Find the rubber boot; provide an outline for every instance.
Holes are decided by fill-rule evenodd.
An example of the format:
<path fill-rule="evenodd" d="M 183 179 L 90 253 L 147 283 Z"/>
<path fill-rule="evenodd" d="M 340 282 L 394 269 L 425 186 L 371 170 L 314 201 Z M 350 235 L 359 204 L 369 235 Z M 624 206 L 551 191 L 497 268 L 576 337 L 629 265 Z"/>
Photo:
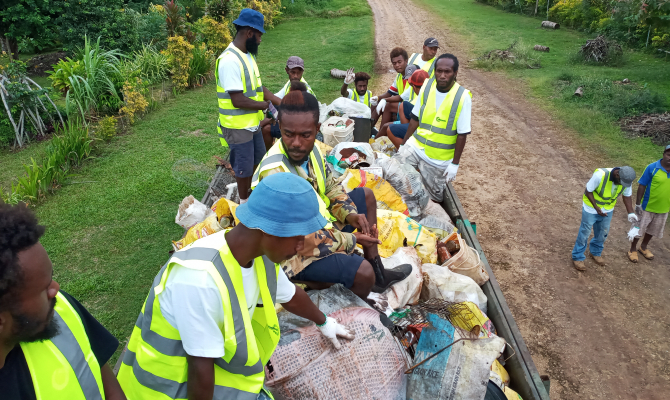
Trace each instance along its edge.
<path fill-rule="evenodd" d="M 412 268 L 411 264 L 402 264 L 392 269 L 385 269 L 381 261 L 381 257 L 377 256 L 373 260 L 369 260 L 373 267 L 376 279 L 371 291 L 377 293 L 382 293 L 392 285 L 405 279 L 411 274 Z"/>

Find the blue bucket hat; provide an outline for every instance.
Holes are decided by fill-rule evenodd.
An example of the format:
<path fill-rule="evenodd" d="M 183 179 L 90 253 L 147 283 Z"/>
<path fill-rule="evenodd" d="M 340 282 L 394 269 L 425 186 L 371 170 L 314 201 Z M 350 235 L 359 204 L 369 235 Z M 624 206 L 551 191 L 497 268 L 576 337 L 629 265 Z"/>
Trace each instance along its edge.
<path fill-rule="evenodd" d="M 290 173 L 275 173 L 263 179 L 254 189 L 247 202 L 237 207 L 236 216 L 243 225 L 253 229 L 259 229 L 272 236 L 283 237 L 305 236 L 322 229 L 329 222 L 319 213 L 319 205 L 316 192 L 306 180 Z"/>
<path fill-rule="evenodd" d="M 238 18 L 233 22 L 234 25 L 250 27 L 259 31 L 262 33 L 265 33 L 264 26 L 264 18 L 263 14 L 255 10 L 247 8 L 241 10 Z"/>

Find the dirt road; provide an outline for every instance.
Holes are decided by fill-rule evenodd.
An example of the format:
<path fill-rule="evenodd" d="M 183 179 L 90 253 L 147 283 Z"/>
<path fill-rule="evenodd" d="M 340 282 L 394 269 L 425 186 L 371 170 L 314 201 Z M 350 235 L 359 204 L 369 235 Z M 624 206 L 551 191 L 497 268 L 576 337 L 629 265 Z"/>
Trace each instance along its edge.
<path fill-rule="evenodd" d="M 472 70 L 462 61 L 458 81 L 473 92 L 473 124 L 455 186 L 471 220 L 477 222 L 479 238 L 540 372 L 551 377 L 551 399 L 667 399 L 670 395 L 670 340 L 670 231 L 662 240 L 653 240 L 650 249 L 657 255 L 654 261 L 641 260 L 638 266 L 628 262 L 625 253 L 629 245 L 625 234 L 629 227 L 622 201 L 617 206 L 604 253 L 608 265 L 600 267 L 587 258 L 587 272 L 577 272 L 571 265 L 570 253 L 580 224 L 582 190 L 596 167 L 614 167 L 602 161 L 595 149 L 576 148 L 571 140 L 575 135 L 525 99 L 519 85 L 497 74 Z M 389 53 L 394 46 L 402 46 L 410 53 L 419 52 L 426 37 L 435 36 L 442 46 L 441 52 L 452 52 L 465 62 L 468 58 L 444 22 L 435 22 L 435 16 L 408 2 L 396 0 L 369 0 L 375 19 L 377 58 L 376 70 L 384 78 L 375 82 L 374 93 L 382 93 L 396 75 L 387 73 L 390 68 Z"/>

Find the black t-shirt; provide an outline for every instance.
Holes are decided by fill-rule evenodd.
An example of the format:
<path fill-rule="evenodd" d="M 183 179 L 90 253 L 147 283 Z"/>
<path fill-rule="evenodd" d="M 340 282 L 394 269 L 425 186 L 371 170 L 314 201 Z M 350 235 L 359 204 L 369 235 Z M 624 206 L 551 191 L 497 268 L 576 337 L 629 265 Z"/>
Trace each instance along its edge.
<path fill-rule="evenodd" d="M 2 393 L 0 397 L 15 400 L 36 400 L 36 396 L 30 372 L 24 355 L 21 348 L 18 344 L 15 348 L 10 351 L 6 359 L 4 367 L 0 369 L 0 386 Z M 101 366 L 107 363 L 118 347 L 119 343 L 117 339 L 110 333 L 76 300 L 64 291 L 60 291 L 73 307 L 79 315 L 85 328 L 92 350 Z"/>

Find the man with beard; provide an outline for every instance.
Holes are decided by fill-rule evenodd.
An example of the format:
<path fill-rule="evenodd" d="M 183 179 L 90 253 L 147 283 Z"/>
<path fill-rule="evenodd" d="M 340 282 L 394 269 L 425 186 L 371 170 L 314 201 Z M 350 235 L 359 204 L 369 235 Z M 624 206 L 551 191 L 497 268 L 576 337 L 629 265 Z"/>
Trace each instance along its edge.
<path fill-rule="evenodd" d="M 277 106 L 281 101 L 266 88 L 262 86 L 259 70 L 255 60 L 264 30 L 264 17 L 260 12 L 250 9 L 243 9 L 238 18 L 233 23 L 237 31 L 235 38 L 218 58 L 215 69 L 219 110 L 218 132 L 222 146 L 230 148 L 230 162 L 235 174 L 241 204 L 248 198 L 252 173 L 266 151 L 259 123 L 263 120 L 263 111 L 269 108 L 271 100 Z"/>
<path fill-rule="evenodd" d="M 456 82 L 459 65 L 457 58 L 451 54 L 443 54 L 435 60 L 435 76 L 424 83 L 416 101 L 402 146 L 398 152 L 411 165 L 419 170 L 423 182 L 433 201 L 441 203 L 446 184 L 455 178 L 460 160 L 468 135 L 471 131 L 471 92 L 461 86 Z"/>
<path fill-rule="evenodd" d="M 285 70 L 289 77 L 288 81 L 280 91 L 274 94 L 277 98 L 282 99 L 290 90 L 292 82 L 301 82 L 305 84 L 308 92 L 316 97 L 312 89 L 303 77 L 304 69 L 304 63 L 303 59 L 297 56 L 292 56 L 288 58 Z M 281 139 L 281 134 L 278 123 L 278 122 L 271 118 L 267 118 L 261 122 L 262 131 L 266 149 L 269 149 L 272 145 L 274 138 Z"/>
<path fill-rule="evenodd" d="M 0 398 L 16 400 L 49 400 L 53 399 L 82 400 L 96 399 L 121 400 L 126 398 L 107 362 L 117 349 L 118 342 L 75 298 L 60 290 L 59 284 L 53 280 L 53 268 L 46 251 L 39 241 L 45 230 L 44 226 L 38 226 L 36 216 L 24 205 L 12 206 L 0 203 Z"/>
<path fill-rule="evenodd" d="M 391 115 L 398 112 L 398 104 L 396 103 L 387 105 L 386 99 L 392 96 L 396 96 L 402 94 L 409 86 L 407 82 L 413 71 L 407 73 L 406 69 L 408 66 L 408 54 L 403 48 L 397 47 L 391 50 L 390 56 L 391 62 L 394 69 L 397 73 L 395 80 L 386 92 L 378 97 L 378 105 L 372 111 L 372 125 L 374 126 L 382 114 L 382 126 L 391 120 Z"/>
<path fill-rule="evenodd" d="M 417 53 L 414 53 L 410 56 L 408 64 L 414 64 L 428 73 L 430 78 L 434 77 L 435 63 L 435 57 L 439 48 L 439 44 L 437 39 L 430 37 L 425 40 L 421 54 Z"/>
<path fill-rule="evenodd" d="M 315 142 L 316 135 L 320 127 L 318 103 L 312 94 L 307 93 L 304 84 L 295 81 L 289 94 L 284 97 L 279 108 L 279 120 L 282 136 L 281 140 L 276 142 L 263 159 L 253 176 L 252 188 L 275 173 L 289 172 L 308 181 L 317 194 L 321 213 L 329 222 L 325 228 L 306 236 L 304 247 L 297 255 L 283 264 L 286 274 L 295 281 L 305 283 L 313 289 L 321 289 L 339 282 L 365 300 L 371 291 L 382 292 L 393 284 L 406 278 L 411 271 L 411 265 L 403 265 L 393 270 L 385 270 L 378 252 L 377 227 L 376 202 L 373 192 L 367 188 L 358 188 L 347 194 L 342 186 L 334 178 Z M 363 247 L 364 257 L 353 253 L 357 243 Z M 285 204 L 288 209 L 293 204 Z"/>
<path fill-rule="evenodd" d="M 347 72 L 341 89 L 341 95 L 351 100 L 364 104 L 369 107 L 375 107 L 377 104 L 377 96 L 372 96 L 372 92 L 368 88 L 368 83 L 371 78 L 370 75 L 364 72 L 359 72 L 354 74 L 352 67 Z M 355 83 L 355 87 L 354 90 L 347 88 L 350 83 Z"/>

